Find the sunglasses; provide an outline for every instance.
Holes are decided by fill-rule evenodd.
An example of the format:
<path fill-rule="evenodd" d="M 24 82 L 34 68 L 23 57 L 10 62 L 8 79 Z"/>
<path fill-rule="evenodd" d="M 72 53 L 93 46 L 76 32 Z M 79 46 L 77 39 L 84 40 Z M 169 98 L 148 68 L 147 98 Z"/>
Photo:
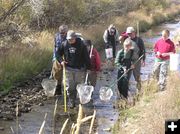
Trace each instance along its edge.
<path fill-rule="evenodd" d="M 68 39 L 68 42 L 74 42 L 75 40 L 75 38 L 71 38 L 73 39 Z"/>

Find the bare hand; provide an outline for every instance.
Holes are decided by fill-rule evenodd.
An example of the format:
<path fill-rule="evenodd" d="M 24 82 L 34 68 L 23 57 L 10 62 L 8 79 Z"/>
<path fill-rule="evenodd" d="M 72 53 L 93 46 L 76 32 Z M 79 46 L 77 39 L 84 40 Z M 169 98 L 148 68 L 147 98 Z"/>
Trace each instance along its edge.
<path fill-rule="evenodd" d="M 161 54 L 162 56 L 163 57 L 169 56 L 169 53 L 163 53 Z"/>
<path fill-rule="evenodd" d="M 142 68 L 143 67 L 145 66 L 145 61 L 141 61 Z"/>
<path fill-rule="evenodd" d="M 131 66 L 131 69 L 134 69 L 135 67 L 135 65 L 133 63 Z"/>
<path fill-rule="evenodd" d="M 67 64 L 67 62 L 66 61 L 62 61 L 61 64 L 63 66 Z"/>
<path fill-rule="evenodd" d="M 159 51 L 155 54 L 158 56 L 162 55 L 161 54 Z"/>

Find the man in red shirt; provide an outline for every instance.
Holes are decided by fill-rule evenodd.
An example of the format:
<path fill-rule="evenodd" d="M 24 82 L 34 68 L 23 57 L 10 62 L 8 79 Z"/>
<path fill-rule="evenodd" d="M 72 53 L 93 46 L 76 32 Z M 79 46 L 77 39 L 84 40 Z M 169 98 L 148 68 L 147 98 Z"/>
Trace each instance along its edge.
<path fill-rule="evenodd" d="M 169 38 L 170 33 L 169 30 L 163 30 L 162 33 L 162 38 L 157 41 L 154 46 L 154 51 L 156 55 L 155 63 L 153 71 L 153 75 L 155 76 L 158 81 L 159 86 L 159 90 L 161 91 L 165 90 L 166 84 L 166 80 L 168 68 L 170 56 L 170 54 L 175 53 L 175 48 L 174 44 Z"/>

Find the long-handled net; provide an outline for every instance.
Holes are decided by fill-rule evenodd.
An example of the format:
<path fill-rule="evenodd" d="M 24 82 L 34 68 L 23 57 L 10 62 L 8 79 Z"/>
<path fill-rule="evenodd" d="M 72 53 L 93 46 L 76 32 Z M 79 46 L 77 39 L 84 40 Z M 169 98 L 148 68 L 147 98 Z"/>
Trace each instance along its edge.
<path fill-rule="evenodd" d="M 51 73 L 50 78 L 46 78 L 42 80 L 41 84 L 43 88 L 46 95 L 46 96 L 51 97 L 53 97 L 54 96 L 56 91 L 56 87 L 58 83 L 57 84 L 57 80 L 53 79 L 52 78 L 52 70 Z"/>
<path fill-rule="evenodd" d="M 130 68 L 124 72 L 121 77 L 120 77 L 116 80 L 111 83 L 110 86 L 105 86 L 100 88 L 99 93 L 100 99 L 104 101 L 109 101 L 111 98 L 113 94 L 113 90 L 116 83 L 120 80 L 132 69 L 134 68 Z M 139 59 L 133 64 L 135 65 L 139 62 L 144 55 L 140 56 Z"/>
<path fill-rule="evenodd" d="M 86 74 L 85 83 L 81 84 L 78 84 L 76 88 L 77 89 L 80 100 L 81 105 L 82 104 L 85 104 L 89 102 L 91 100 L 92 92 L 94 91 L 94 87 L 92 85 L 88 85 L 88 74 L 89 76 L 88 71 Z M 90 59 L 92 55 L 93 45 L 91 46 L 90 55 Z"/>

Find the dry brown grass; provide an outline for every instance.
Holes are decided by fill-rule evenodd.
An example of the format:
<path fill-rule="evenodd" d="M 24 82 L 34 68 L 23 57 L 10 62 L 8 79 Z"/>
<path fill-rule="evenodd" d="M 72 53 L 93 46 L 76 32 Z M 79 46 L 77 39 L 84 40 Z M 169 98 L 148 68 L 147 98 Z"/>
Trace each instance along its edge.
<path fill-rule="evenodd" d="M 175 119 L 180 118 L 180 90 L 179 81 L 180 77 L 175 73 L 171 73 L 171 74 L 168 81 L 167 90 L 162 92 L 153 93 L 151 92 L 148 96 L 147 92 L 142 98 L 137 104 L 137 105 L 129 109 L 127 109 L 121 112 L 120 126 L 119 133 L 123 133 L 127 134 L 131 133 L 144 134 L 160 134 L 164 133 L 165 129 L 165 125 L 164 124 L 166 119 Z M 156 83 L 152 84 L 156 86 Z"/>
<path fill-rule="evenodd" d="M 162 8 L 156 9 L 155 9 L 152 11 L 147 11 L 144 9 L 142 9 L 135 11 L 130 12 L 122 16 L 111 17 L 110 19 L 108 18 L 103 24 L 91 25 L 81 28 L 77 27 L 79 28 L 72 27 L 74 30 L 79 32 L 82 33 L 84 37 L 92 40 L 95 45 L 96 48 L 100 49 L 104 48 L 103 45 L 104 45 L 102 35 L 103 37 L 104 30 L 107 29 L 108 26 L 113 23 L 117 28 L 120 31 L 118 32 L 122 32 L 126 30 L 126 27 L 130 26 L 134 26 L 136 29 L 137 23 L 138 21 L 140 25 L 140 31 L 144 31 L 148 30 L 152 26 L 157 25 L 163 22 L 171 19 L 180 12 L 180 6 L 176 5 L 172 5 L 172 6 L 163 10 Z"/>
<path fill-rule="evenodd" d="M 51 32 L 47 31 L 41 31 L 43 32 L 36 33 L 36 35 L 34 41 L 37 42 L 37 43 L 41 48 L 46 49 L 53 49 L 54 45 L 54 36 Z"/>

